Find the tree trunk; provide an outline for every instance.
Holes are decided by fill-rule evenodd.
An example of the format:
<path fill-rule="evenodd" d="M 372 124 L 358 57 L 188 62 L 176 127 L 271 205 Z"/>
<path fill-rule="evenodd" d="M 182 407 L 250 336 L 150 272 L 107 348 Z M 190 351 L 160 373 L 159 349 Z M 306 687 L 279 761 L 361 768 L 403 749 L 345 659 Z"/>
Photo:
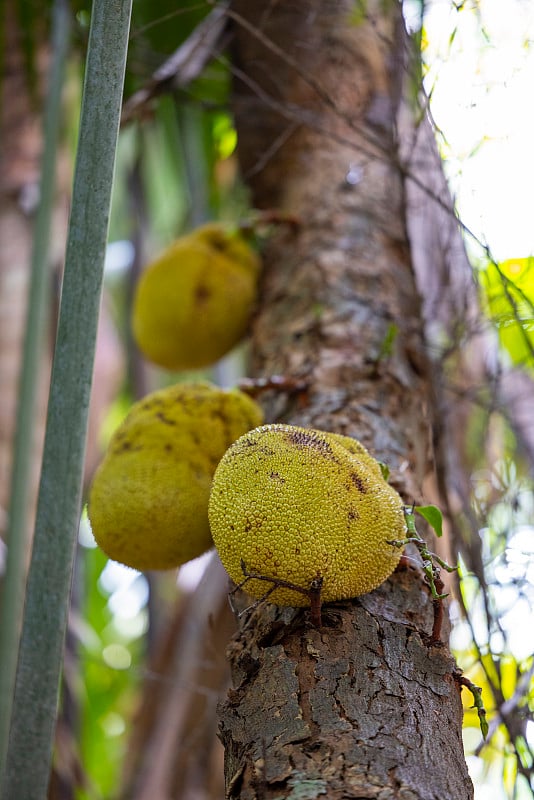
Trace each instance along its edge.
<path fill-rule="evenodd" d="M 266 249 L 261 305 L 254 326 L 253 357 L 255 374 L 304 378 L 309 385 L 305 404 L 286 395 L 273 395 L 266 402 L 268 418 L 355 436 L 392 469 L 392 482 L 407 502 L 421 501 L 423 481 L 432 474 L 433 395 L 407 234 L 403 176 L 399 164 L 395 119 L 402 94 L 407 42 L 398 3 L 300 0 L 292 3 L 236 2 L 230 10 L 235 26 L 235 106 L 241 165 L 257 208 L 279 208 L 300 218 L 298 230 L 275 233 Z M 234 686 L 221 709 L 220 730 L 226 749 L 226 781 L 228 798 L 401 798 L 405 800 L 466 800 L 473 797 L 461 743 L 462 707 L 446 642 L 431 646 L 432 599 L 418 567 L 398 571 L 374 593 L 327 608 L 322 629 L 311 628 L 306 612 L 264 605 L 243 614 L 239 631 L 229 650 Z"/>

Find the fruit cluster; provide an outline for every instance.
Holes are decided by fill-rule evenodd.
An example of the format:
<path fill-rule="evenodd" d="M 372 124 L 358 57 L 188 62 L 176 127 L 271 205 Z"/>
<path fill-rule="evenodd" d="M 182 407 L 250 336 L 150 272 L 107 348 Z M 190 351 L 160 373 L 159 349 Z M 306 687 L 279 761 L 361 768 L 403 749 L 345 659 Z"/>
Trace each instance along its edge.
<path fill-rule="evenodd" d="M 112 438 L 106 454 L 94 478 L 89 499 L 89 515 L 95 539 L 108 556 L 140 570 L 173 568 L 199 555 L 212 545 L 207 515 L 208 497 L 214 470 L 228 446 L 242 434 L 264 421 L 260 407 L 243 392 L 222 390 L 205 383 L 179 384 L 150 394 L 135 405 Z M 260 259 L 238 230 L 233 232 L 216 223 L 208 223 L 177 240 L 145 269 L 136 287 L 132 312 L 132 331 L 139 348 L 148 359 L 170 370 L 194 369 L 213 364 L 235 346 L 246 333 L 255 301 Z"/>
<path fill-rule="evenodd" d="M 259 598 L 269 589 L 269 600 L 277 604 L 298 606 L 310 604 L 309 586 L 319 585 L 323 601 L 345 599 L 368 592 L 384 581 L 395 569 L 402 551 L 390 541 L 403 539 L 407 531 L 402 499 L 384 478 L 379 464 L 359 442 L 346 436 L 287 425 L 263 425 L 262 409 L 245 393 L 196 382 L 180 384 L 154 392 L 135 404 L 112 438 L 107 452 L 94 478 L 89 501 L 89 515 L 95 539 L 108 556 L 138 570 L 175 568 L 215 545 L 225 567 L 236 585 L 245 577 L 247 592 Z M 259 258 L 239 234 L 231 234 L 217 224 L 208 224 L 177 241 L 146 269 L 138 284 L 133 310 L 133 331 L 139 347 L 151 361 L 171 369 L 196 368 L 212 363 L 231 349 L 245 334 L 256 296 Z"/>

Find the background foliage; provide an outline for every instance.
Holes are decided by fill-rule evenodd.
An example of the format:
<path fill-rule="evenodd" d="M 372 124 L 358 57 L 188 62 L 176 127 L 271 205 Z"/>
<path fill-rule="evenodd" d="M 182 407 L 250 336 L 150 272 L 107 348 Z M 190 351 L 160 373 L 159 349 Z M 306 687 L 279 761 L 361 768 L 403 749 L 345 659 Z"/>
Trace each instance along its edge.
<path fill-rule="evenodd" d="M 479 798 L 521 800 L 534 796 L 533 758 L 534 642 L 531 632 L 534 577 L 532 462 L 528 447 L 510 424 L 493 385 L 480 385 L 472 402 L 466 432 L 471 481 L 467 491 L 469 506 L 456 509 L 463 541 L 453 543 L 461 563 L 461 581 L 452 608 L 455 623 L 451 642 L 459 663 L 467 676 L 482 688 L 490 726 L 489 738 L 483 743 L 470 696 L 464 692 L 466 753 Z M 246 192 L 239 181 L 234 153 L 236 139 L 228 102 L 232 74 L 226 54 L 222 52 L 185 85 L 167 83 L 138 117 L 124 124 L 120 134 L 110 230 L 105 301 L 112 337 L 117 337 L 117 359 L 113 369 L 118 391 L 99 424 L 98 441 L 101 450 L 133 400 L 156 386 L 189 376 L 169 375 L 143 363 L 132 344 L 128 324 L 132 288 L 143 264 L 176 236 L 209 218 L 234 221 L 247 213 Z M 85 516 L 82 520 L 66 659 L 60 730 L 56 750 L 56 769 L 77 798 L 118 798 L 133 721 L 141 703 L 140 690 L 157 642 L 172 617 L 175 601 L 198 580 L 194 569 L 183 569 L 177 584 L 175 575 L 142 576 L 111 563 L 95 548 Z M 499 360 L 494 369 L 496 381 L 504 365 L 531 377 L 534 366 L 534 256 L 530 253 L 504 253 L 496 260 L 482 233 L 465 230 L 484 314 L 483 330 L 498 341 Z M 169 0 L 137 0 L 134 9 L 125 94 L 127 99 L 149 83 L 162 62 L 186 41 L 213 7 L 203 2 L 174 3 Z M 64 93 L 63 152 L 72 155 L 76 139 L 83 58 L 90 10 L 87 3 L 72 2 L 76 30 Z M 50 35 L 41 22 L 49 10 L 49 3 L 18 3 L 29 86 L 37 86 L 37 54 Z M 485 3 L 447 3 L 451 18 L 447 57 L 454 58 L 464 16 L 476 32 L 481 63 L 494 45 L 485 25 Z M 427 28 L 424 2 L 406 4 L 431 102 L 437 79 L 434 53 Z M 243 359 L 240 351 L 204 375 L 230 385 L 242 371 Z M 452 153 L 445 133 L 446 119 L 437 137 L 445 157 Z M 482 136 L 465 155 L 465 165 L 483 145 Z M 102 359 L 110 340 L 102 338 L 100 355 Z M 464 341 L 481 332 L 465 330 Z M 88 464 L 87 482 L 94 464 Z"/>

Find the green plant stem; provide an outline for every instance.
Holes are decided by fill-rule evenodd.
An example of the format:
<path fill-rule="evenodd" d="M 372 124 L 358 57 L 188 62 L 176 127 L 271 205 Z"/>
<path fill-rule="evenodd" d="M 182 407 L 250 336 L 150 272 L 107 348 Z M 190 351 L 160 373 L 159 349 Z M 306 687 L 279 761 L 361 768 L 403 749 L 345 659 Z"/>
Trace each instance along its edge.
<path fill-rule="evenodd" d="M 487 738 L 489 730 L 486 716 L 487 714 L 482 697 L 482 689 L 465 676 L 463 674 L 457 667 L 453 673 L 453 677 L 458 683 L 460 687 L 466 687 L 471 692 L 473 699 L 473 704 L 472 708 L 476 708 L 481 732 L 484 740 Z"/>
<path fill-rule="evenodd" d="M 56 154 L 61 115 L 61 98 L 70 30 L 70 12 L 66 0 L 55 0 L 52 23 L 52 58 L 43 128 L 44 143 L 40 179 L 40 200 L 36 215 L 32 246 L 31 273 L 22 365 L 19 387 L 7 534 L 8 546 L 6 568 L 0 603 L 0 777 L 4 773 L 21 623 L 24 601 L 26 558 L 30 545 L 28 510 L 29 486 L 36 405 L 35 401 L 46 314 L 46 306 L 49 283 L 48 259 L 50 226 L 54 201 Z"/>
<path fill-rule="evenodd" d="M 90 30 L 65 268 L 48 409 L 47 424 L 32 557 L 28 579 L 13 705 L 11 727 L 2 793 L 3 800 L 44 800 L 47 793 L 72 570 L 79 520 L 88 412 L 114 165 L 120 113 L 132 0 L 94 0 Z"/>

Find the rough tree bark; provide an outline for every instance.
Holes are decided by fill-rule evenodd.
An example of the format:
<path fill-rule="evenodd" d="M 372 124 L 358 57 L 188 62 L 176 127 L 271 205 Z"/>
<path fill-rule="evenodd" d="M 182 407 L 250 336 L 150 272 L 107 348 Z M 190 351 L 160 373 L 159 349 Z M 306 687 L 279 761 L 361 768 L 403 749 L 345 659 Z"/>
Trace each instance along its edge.
<path fill-rule="evenodd" d="M 266 251 L 261 303 L 253 330 L 254 373 L 304 378 L 309 384 L 306 406 L 289 396 L 275 395 L 266 401 L 268 418 L 355 436 L 391 468 L 393 483 L 408 503 L 421 500 L 423 482 L 432 471 L 433 396 L 431 371 L 427 365 L 421 313 L 406 230 L 405 188 L 399 163 L 395 124 L 407 47 L 399 3 L 302 0 L 290 3 L 236 0 L 230 11 L 235 29 L 235 107 L 241 165 L 256 207 L 281 209 L 300 217 L 299 230 L 274 234 Z M 461 742 L 462 708 L 444 632 L 441 646 L 429 645 L 433 603 L 418 568 L 398 571 L 374 593 L 328 608 L 322 630 L 311 628 L 307 613 L 265 605 L 245 614 L 229 652 L 234 685 L 220 711 L 220 734 L 226 749 L 226 781 L 228 798 L 336 798 L 424 800 L 466 800 L 473 796 Z"/>

